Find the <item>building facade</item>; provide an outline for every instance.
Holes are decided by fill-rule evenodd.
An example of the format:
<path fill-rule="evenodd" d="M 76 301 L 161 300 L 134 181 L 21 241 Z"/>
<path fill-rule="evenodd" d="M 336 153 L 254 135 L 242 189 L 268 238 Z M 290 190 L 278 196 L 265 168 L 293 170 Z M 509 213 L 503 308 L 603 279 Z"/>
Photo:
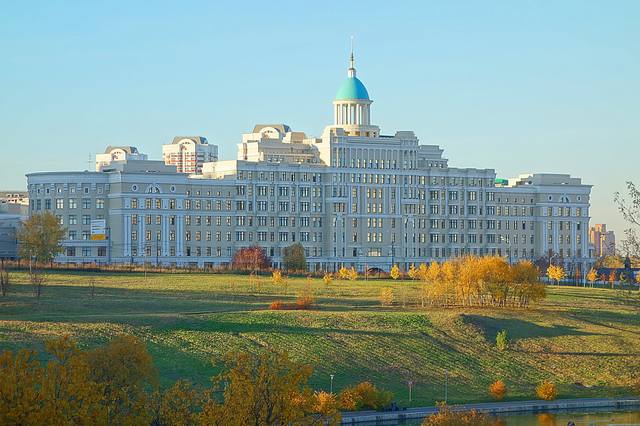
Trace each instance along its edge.
<path fill-rule="evenodd" d="M 162 149 L 164 164 L 175 166 L 178 173 L 198 174 L 202 172 L 202 167 L 204 163 L 218 161 L 218 146 L 209 144 L 206 138 L 199 136 L 189 136 L 187 137 L 175 137 L 171 144 L 165 144 Z"/>
<path fill-rule="evenodd" d="M 590 243 L 593 245 L 595 257 L 611 256 L 615 255 L 615 236 L 614 231 L 607 231 L 606 224 L 595 224 L 589 231 L 589 235 Z"/>
<path fill-rule="evenodd" d="M 584 271 L 594 262 L 588 236 L 590 185 L 583 184 L 580 179 L 563 174 L 525 174 L 513 179 L 496 179 L 495 170 L 451 167 L 439 146 L 422 144 L 411 130 L 384 136 L 371 120 L 372 101 L 363 83 L 357 77 L 352 56 L 347 76 L 333 103 L 334 122 L 326 127 L 321 137 L 310 137 L 283 124 L 262 124 L 243 136 L 236 160 L 217 161 L 204 161 L 189 161 L 189 171 L 163 149 L 164 162 L 128 160 L 116 162 L 100 172 L 36 173 L 27 175 L 31 213 L 51 209 L 68 229 L 66 252 L 57 259 L 62 262 L 151 263 L 200 266 L 228 265 L 237 249 L 255 244 L 263 246 L 277 267 L 282 261 L 283 248 L 299 241 L 304 246 L 310 270 L 335 270 L 342 265 L 389 270 L 392 264 L 409 265 L 467 255 L 499 255 L 514 261 L 554 257 L 569 268 Z M 107 239 L 91 238 L 92 221 L 104 221 Z M 185 138 L 176 138 L 173 145 L 180 145 Z"/>

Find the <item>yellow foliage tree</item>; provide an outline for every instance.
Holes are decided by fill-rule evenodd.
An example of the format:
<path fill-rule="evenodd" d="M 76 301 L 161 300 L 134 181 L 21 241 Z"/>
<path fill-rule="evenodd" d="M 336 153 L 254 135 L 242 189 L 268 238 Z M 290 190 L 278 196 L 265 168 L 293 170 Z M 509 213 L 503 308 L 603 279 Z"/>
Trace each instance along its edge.
<path fill-rule="evenodd" d="M 283 283 L 283 279 L 282 272 L 279 270 L 274 270 L 272 273 L 272 281 L 274 285 L 280 285 Z"/>
<path fill-rule="evenodd" d="M 158 387 L 158 373 L 144 343 L 136 337 L 128 335 L 124 335 L 115 338 L 105 346 L 97 348 L 87 353 L 87 357 L 90 368 L 90 376 L 93 381 L 104 384 L 104 398 L 109 408 L 109 422 L 117 424 L 140 423 L 149 423 L 153 415 L 149 408 L 151 404 L 149 392 Z"/>
<path fill-rule="evenodd" d="M 338 279 L 343 280 L 344 280 L 348 279 L 349 275 L 349 271 L 345 266 L 341 266 L 337 273 Z"/>
<path fill-rule="evenodd" d="M 390 287 L 385 287 L 380 290 L 380 301 L 382 306 L 389 306 L 393 305 L 394 299 L 394 293 L 392 288 Z"/>
<path fill-rule="evenodd" d="M 364 381 L 352 387 L 348 387 L 342 390 L 338 397 L 340 408 L 347 410 L 358 410 L 371 409 L 378 410 L 388 407 L 393 398 L 393 394 L 379 389 L 369 381 Z"/>
<path fill-rule="evenodd" d="M 543 400 L 554 400 L 557 396 L 557 389 L 555 384 L 549 381 L 545 380 L 539 384 L 536 388 L 536 393 L 537 397 Z"/>
<path fill-rule="evenodd" d="M 155 397 L 157 401 L 156 416 L 152 424 L 166 426 L 196 426 L 199 422 L 199 412 L 202 402 L 203 396 L 188 382 L 183 380 L 179 380 L 162 394 L 156 393 Z"/>
<path fill-rule="evenodd" d="M 418 275 L 418 271 L 415 266 L 414 264 L 411 264 L 409 269 L 407 273 L 407 276 L 412 280 L 413 280 L 417 279 Z"/>
<path fill-rule="evenodd" d="M 358 273 L 355 267 L 351 267 L 348 271 L 348 272 L 347 276 L 349 280 L 353 281 L 357 280 L 358 276 Z"/>
<path fill-rule="evenodd" d="M 475 410 L 460 412 L 454 412 L 445 404 L 438 404 L 438 412 L 429 416 L 422 422 L 422 426 L 495 426 L 496 424 L 494 419 L 490 416 L 485 414 L 479 413 Z"/>
<path fill-rule="evenodd" d="M 556 284 L 560 284 L 558 283 L 565 278 L 566 278 L 566 273 L 563 267 L 559 265 L 550 265 L 547 270 L 547 276 L 550 280 L 555 281 L 556 281 Z"/>
<path fill-rule="evenodd" d="M 492 383 L 489 387 L 489 392 L 494 399 L 497 400 L 502 400 L 504 397 L 506 393 L 506 387 L 503 381 L 501 380 L 496 380 L 496 381 Z"/>
<path fill-rule="evenodd" d="M 328 409 L 326 413 L 319 416 L 315 411 L 318 406 L 318 402 L 307 383 L 312 371 L 310 366 L 298 364 L 290 360 L 286 353 L 264 352 L 258 355 L 243 353 L 228 355 L 225 361 L 226 370 L 213 379 L 216 388 L 223 390 L 223 402 L 210 397 L 204 405 L 200 417 L 201 424 L 214 425 L 251 425 L 322 424 L 325 420 L 333 424 L 339 424 L 339 414 L 336 409 Z"/>
<path fill-rule="evenodd" d="M 397 280 L 401 275 L 401 272 L 399 267 L 397 266 L 399 265 L 394 264 L 391 269 L 390 272 L 390 276 L 393 280 Z"/>
<path fill-rule="evenodd" d="M 592 286 L 597 280 L 597 270 L 596 272 L 595 268 L 591 268 L 587 274 L 586 277 L 587 281 L 591 283 Z"/>

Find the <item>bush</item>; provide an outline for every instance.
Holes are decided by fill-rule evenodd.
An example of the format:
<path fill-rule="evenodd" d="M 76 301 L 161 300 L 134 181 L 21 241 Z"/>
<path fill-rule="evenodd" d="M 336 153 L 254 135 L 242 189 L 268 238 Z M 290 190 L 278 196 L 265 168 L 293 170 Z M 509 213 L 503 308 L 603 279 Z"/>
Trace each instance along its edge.
<path fill-rule="evenodd" d="M 369 409 L 380 410 L 389 406 L 393 398 L 392 392 L 384 391 L 379 389 L 369 381 L 364 381 L 352 387 L 345 388 L 338 397 L 341 408 L 347 410 L 358 410 Z"/>
<path fill-rule="evenodd" d="M 329 272 L 328 272 L 323 275 L 323 283 L 326 285 L 330 285 L 333 280 L 333 274 Z"/>
<path fill-rule="evenodd" d="M 508 335 L 507 331 L 504 329 L 497 333 L 496 338 L 496 346 L 499 351 L 505 351 L 508 347 Z"/>
<path fill-rule="evenodd" d="M 276 301 L 271 302 L 269 306 L 269 310 L 282 310 L 286 309 L 286 305 L 281 301 L 280 300 L 276 300 Z"/>
<path fill-rule="evenodd" d="M 557 396 L 557 389 L 555 384 L 549 381 L 545 380 L 538 385 L 536 389 L 537 397 L 543 400 L 554 400 Z"/>
<path fill-rule="evenodd" d="M 306 295 L 301 295 L 297 297 L 295 305 L 295 308 L 299 310 L 307 310 L 312 308 L 315 303 L 315 299 L 312 295 L 304 294 Z"/>
<path fill-rule="evenodd" d="M 496 380 L 496 381 L 492 383 L 489 387 L 489 392 L 495 400 L 499 400 L 498 401 L 503 399 L 506 393 L 506 387 L 503 381 L 501 380 Z"/>
<path fill-rule="evenodd" d="M 438 412 L 429 416 L 422 422 L 422 426 L 493 426 L 500 424 L 495 419 L 488 415 L 479 413 L 475 410 L 460 412 L 453 412 L 446 404 L 440 403 L 438 406 Z"/>

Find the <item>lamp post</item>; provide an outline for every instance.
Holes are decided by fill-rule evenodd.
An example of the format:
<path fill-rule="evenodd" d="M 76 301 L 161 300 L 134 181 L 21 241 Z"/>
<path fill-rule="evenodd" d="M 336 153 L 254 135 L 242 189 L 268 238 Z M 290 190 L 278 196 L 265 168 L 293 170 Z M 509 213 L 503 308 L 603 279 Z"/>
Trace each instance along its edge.
<path fill-rule="evenodd" d="M 448 370 L 445 370 L 445 404 L 447 403 L 448 399 L 448 380 L 449 382 L 448 375 Z"/>
<path fill-rule="evenodd" d="M 409 380 L 408 382 L 409 394 L 409 403 L 413 402 L 412 401 L 412 391 L 413 381 Z"/>
<path fill-rule="evenodd" d="M 330 374 L 330 393 L 333 394 L 333 386 L 334 374 Z"/>
<path fill-rule="evenodd" d="M 552 254 L 549 258 L 548 267 L 549 269 L 552 263 L 552 259 L 555 257 L 558 257 L 558 254 L 556 253 L 554 254 Z"/>

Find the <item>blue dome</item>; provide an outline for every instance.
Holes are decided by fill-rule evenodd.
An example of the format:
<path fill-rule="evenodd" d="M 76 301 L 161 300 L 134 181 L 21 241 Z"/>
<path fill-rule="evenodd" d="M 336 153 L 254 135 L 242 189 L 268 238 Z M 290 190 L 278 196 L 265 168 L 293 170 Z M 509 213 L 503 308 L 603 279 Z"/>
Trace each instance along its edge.
<path fill-rule="evenodd" d="M 349 77 L 343 82 L 338 91 L 336 95 L 335 100 L 369 100 L 369 95 L 364 85 L 358 78 L 354 76 L 355 77 Z"/>

